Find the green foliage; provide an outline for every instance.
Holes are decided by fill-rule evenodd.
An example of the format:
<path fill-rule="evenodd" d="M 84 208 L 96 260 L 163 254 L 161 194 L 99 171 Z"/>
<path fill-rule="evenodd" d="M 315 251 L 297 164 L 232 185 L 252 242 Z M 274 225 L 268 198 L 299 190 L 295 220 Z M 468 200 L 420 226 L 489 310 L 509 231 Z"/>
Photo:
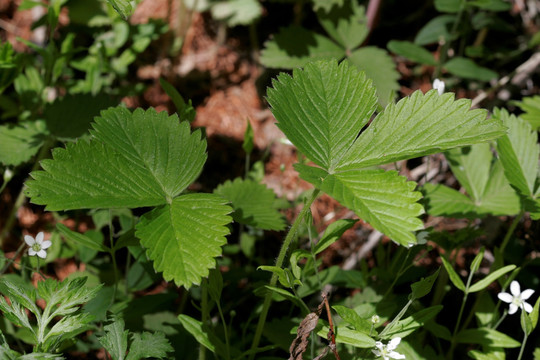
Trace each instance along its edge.
<path fill-rule="evenodd" d="M 540 126 L 540 96 L 535 96 L 531 97 L 527 97 L 523 98 L 521 102 L 516 102 L 514 103 L 522 109 L 525 112 L 519 116 L 524 120 L 528 121 L 534 130 L 538 130 Z"/>
<path fill-rule="evenodd" d="M 44 121 L 38 121 L 34 122 L 24 122 L 14 125 L 0 125 L 0 162 L 4 165 L 9 165 L 16 166 L 28 161 L 37 153 L 43 144 L 47 133 L 46 127 Z"/>

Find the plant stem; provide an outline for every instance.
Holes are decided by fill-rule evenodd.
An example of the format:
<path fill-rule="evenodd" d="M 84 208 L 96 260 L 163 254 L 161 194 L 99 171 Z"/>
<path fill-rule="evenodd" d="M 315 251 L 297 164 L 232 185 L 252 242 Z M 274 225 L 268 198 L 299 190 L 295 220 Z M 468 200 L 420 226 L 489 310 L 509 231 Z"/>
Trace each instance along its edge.
<path fill-rule="evenodd" d="M 221 305 L 219 301 L 216 302 L 216 303 L 223 327 L 226 345 L 226 352 L 227 350 L 226 356 L 226 360 L 230 360 L 230 346 L 228 332 L 228 326 L 225 320 Z"/>
<path fill-rule="evenodd" d="M 201 282 L 201 315 L 202 325 L 204 328 L 207 324 L 208 318 L 208 294 L 207 279 L 203 278 Z M 199 360 L 206 360 L 206 349 L 201 343 L 199 346 Z"/>
<path fill-rule="evenodd" d="M 319 194 L 321 190 L 315 189 L 306 203 L 293 223 L 286 236 L 275 263 L 275 266 L 281 268 L 285 259 L 288 250 L 292 241 L 295 237 L 299 226 L 309 211 L 312 204 Z M 251 349 L 253 351 L 249 357 L 249 360 L 253 360 L 255 355 L 255 350 L 258 347 L 272 299 L 272 291 L 267 291 L 255 333 L 252 344 Z M 269 283 L 270 286 L 275 286 L 279 277 L 274 272 Z"/>
<path fill-rule="evenodd" d="M 466 302 L 468 297 L 469 290 L 473 275 L 474 275 L 472 271 L 469 274 L 466 285 L 462 302 L 456 323 L 452 336 L 451 342 L 451 346 L 447 357 L 449 360 L 453 359 L 453 352 L 456 345 L 456 336 L 458 332 Z"/>
<path fill-rule="evenodd" d="M 503 314 L 499 320 L 494 326 L 493 329 L 496 330 L 499 325 L 500 325 L 507 315 L 507 310 L 505 310 Z"/>
<path fill-rule="evenodd" d="M 525 347 L 527 340 L 528 336 L 526 332 L 524 335 L 524 337 L 517 360 L 521 360 Z"/>
<path fill-rule="evenodd" d="M 385 335 L 405 314 L 408 309 L 415 299 L 413 298 L 408 301 L 408 302 L 401 310 L 392 321 L 391 323 L 387 325 L 384 329 L 379 335 L 379 337 L 381 337 Z"/>
<path fill-rule="evenodd" d="M 524 214 L 524 210 L 522 210 L 514 219 L 507 232 L 504 238 L 500 248 L 500 252 L 503 253 L 511 237 Z"/>

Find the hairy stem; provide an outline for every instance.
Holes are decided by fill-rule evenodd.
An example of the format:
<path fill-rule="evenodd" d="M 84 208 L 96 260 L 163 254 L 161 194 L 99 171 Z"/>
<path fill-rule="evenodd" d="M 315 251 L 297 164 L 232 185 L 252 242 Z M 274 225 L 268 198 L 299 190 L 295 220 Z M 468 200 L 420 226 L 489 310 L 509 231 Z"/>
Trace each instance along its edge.
<path fill-rule="evenodd" d="M 312 204 L 319 194 L 321 190 L 315 189 L 310 197 L 293 223 L 286 236 L 276 260 L 275 266 L 281 268 L 283 264 L 290 245 L 295 237 L 299 226 L 309 211 Z M 253 351 L 249 357 L 249 360 L 253 360 L 258 346 L 261 338 L 266 319 L 272 300 L 272 294 L 269 290 L 265 296 L 263 306 L 252 343 L 251 350 Z M 271 278 L 269 285 L 274 286 L 277 284 L 278 276 L 275 272 Z"/>

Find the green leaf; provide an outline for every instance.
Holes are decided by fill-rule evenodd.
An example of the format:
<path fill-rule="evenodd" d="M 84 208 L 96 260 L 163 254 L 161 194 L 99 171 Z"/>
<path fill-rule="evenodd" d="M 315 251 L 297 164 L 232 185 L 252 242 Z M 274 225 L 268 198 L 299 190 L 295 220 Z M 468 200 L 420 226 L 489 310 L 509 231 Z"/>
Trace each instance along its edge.
<path fill-rule="evenodd" d="M 416 330 L 424 326 L 426 322 L 427 322 L 434 317 L 443 309 L 443 305 L 437 305 L 421 310 L 406 318 L 397 322 L 393 327 L 384 333 L 383 339 L 389 339 L 399 337 L 403 338 L 409 335 Z"/>
<path fill-rule="evenodd" d="M 514 265 L 508 265 L 495 271 L 491 273 L 483 279 L 479 281 L 470 287 L 468 292 L 470 293 L 477 292 L 484 289 L 488 286 L 494 281 L 496 280 L 503 275 L 511 271 L 517 267 Z"/>
<path fill-rule="evenodd" d="M 196 115 L 195 109 L 193 107 L 190 99 L 187 103 L 177 90 L 168 82 L 162 78 L 159 78 L 160 84 L 163 89 L 171 99 L 177 110 L 178 115 L 181 120 L 186 120 L 192 122 Z"/>
<path fill-rule="evenodd" d="M 539 312 L 540 308 L 540 297 L 538 297 L 536 302 L 533 308 L 533 310 L 529 315 L 531 319 L 532 324 L 532 328 L 535 329 L 537 325 L 538 321 Z"/>
<path fill-rule="evenodd" d="M 343 6 L 345 0 L 312 0 L 313 5 L 313 9 L 316 11 L 323 10 L 327 12 L 332 10 L 332 8 L 336 6 L 339 7 Z"/>
<path fill-rule="evenodd" d="M 431 290 L 434 283 L 438 276 L 440 269 L 439 267 L 435 273 L 412 284 L 411 285 L 412 294 L 411 294 L 413 299 L 418 299 L 428 294 Z"/>
<path fill-rule="evenodd" d="M 447 272 L 452 283 L 460 290 L 464 292 L 466 290 L 465 286 L 463 282 L 459 276 L 455 271 L 452 266 L 446 259 L 443 255 L 440 258 Z"/>
<path fill-rule="evenodd" d="M 357 220 L 351 219 L 340 219 L 330 224 L 325 230 L 321 238 L 314 247 L 313 250 L 314 254 L 318 254 L 323 251 L 339 239 L 343 234 L 347 230 L 353 227 Z"/>
<path fill-rule="evenodd" d="M 368 320 L 361 318 L 359 314 L 353 309 L 344 306 L 338 305 L 332 306 L 332 307 L 342 319 L 345 322 L 351 325 L 358 331 L 368 334 L 372 331 L 372 322 Z M 376 335 L 376 333 L 373 329 L 373 335 Z"/>
<path fill-rule="evenodd" d="M 208 269 L 215 267 L 215 257 L 222 254 L 221 246 L 226 243 L 225 236 L 230 232 L 226 226 L 232 219 L 227 215 L 232 211 L 224 199 L 217 195 L 200 193 L 184 195 L 176 198 L 169 204 L 155 209 L 143 215 L 136 227 L 136 236 L 141 239 L 141 244 L 146 247 L 149 259 L 153 260 L 156 271 L 163 272 L 164 279 L 168 281 L 173 280 L 177 286 L 184 286 L 188 288 L 193 284 L 200 284 L 200 278 L 208 276 Z"/>
<path fill-rule="evenodd" d="M 456 190 L 440 184 L 434 185 L 436 184 L 427 183 L 423 185 L 424 196 L 426 203 L 426 209 L 427 213 L 433 216 L 464 217 L 476 217 L 476 208 L 473 202 L 470 198 Z"/>
<path fill-rule="evenodd" d="M 246 129 L 244 133 L 244 138 L 242 146 L 243 149 L 246 154 L 250 154 L 253 150 L 254 146 L 254 132 L 250 122 L 248 118 L 247 122 Z"/>
<path fill-rule="evenodd" d="M 292 288 L 293 286 L 293 279 L 291 275 L 291 277 L 287 276 L 286 270 L 283 269 L 276 266 L 260 266 L 256 269 L 259 270 L 268 271 L 278 276 L 278 280 L 280 284 L 284 287 L 288 288 Z"/>
<path fill-rule="evenodd" d="M 392 52 L 396 54 L 404 57 L 409 60 L 423 64 L 435 66 L 437 62 L 432 54 L 424 48 L 414 43 L 407 41 L 402 41 L 392 40 L 387 44 L 387 48 Z"/>
<path fill-rule="evenodd" d="M 233 181 L 227 181 L 223 184 L 218 186 L 213 192 L 223 197 L 229 201 L 234 210 L 232 215 L 234 220 L 240 223 L 266 230 L 284 230 L 285 224 L 282 216 L 273 206 L 276 198 L 275 193 L 264 185 L 251 180 L 245 180 L 237 178 Z"/>
<path fill-rule="evenodd" d="M 73 139 L 78 137 L 87 132 L 94 117 L 99 115 L 100 111 L 114 105 L 118 105 L 119 101 L 107 94 L 102 94 L 95 96 L 88 94 L 76 94 L 74 95 L 67 95 L 54 101 L 53 103 L 49 104 L 45 107 L 43 115 L 46 121 L 48 130 L 56 137 Z"/>
<path fill-rule="evenodd" d="M 451 36 L 450 31 L 450 27 L 456 20 L 456 15 L 442 15 L 436 17 L 428 22 L 417 34 L 415 38 L 414 43 L 421 46 L 430 44 L 437 43 L 442 40 L 447 42 Z"/>
<path fill-rule="evenodd" d="M 310 31 L 298 26 L 292 26 L 280 29 L 273 39 L 266 42 L 260 60 L 263 65 L 270 68 L 276 68 L 293 69 L 304 66 L 309 62 L 317 60 L 328 59 L 340 59 L 344 57 L 345 51 L 343 48 L 324 36 Z"/>
<path fill-rule="evenodd" d="M 410 96 L 401 100 L 396 104 L 391 104 L 373 120 L 369 127 L 361 134 L 342 160 L 337 169 L 341 170 L 357 168 L 387 163 L 434 153 L 453 148 L 493 139 L 504 134 L 505 128 L 500 121 L 493 119 L 486 119 L 486 112 L 480 109 L 470 110 L 470 100 L 462 99 L 455 101 L 453 93 L 446 93 L 440 96 L 434 89 L 424 95 L 418 90 Z"/>
<path fill-rule="evenodd" d="M 482 246 L 480 250 L 473 260 L 470 266 L 470 273 L 473 274 L 477 272 L 479 268 L 484 257 L 485 249 L 486 248 Z"/>
<path fill-rule="evenodd" d="M 359 348 L 375 348 L 375 340 L 366 334 L 365 333 L 340 326 L 337 329 L 335 336 L 336 343 L 348 344 Z M 318 335 L 324 338 L 326 338 L 329 329 L 327 327 L 323 327 L 323 329 L 318 332 Z"/>
<path fill-rule="evenodd" d="M 434 3 L 436 9 L 441 12 L 455 13 L 459 11 L 462 2 L 467 1 L 465 0 L 435 0 Z"/>
<path fill-rule="evenodd" d="M 63 341 L 72 338 L 88 329 L 86 325 L 90 323 L 94 319 L 93 316 L 87 313 L 81 313 L 74 315 L 66 316 L 59 320 L 54 325 L 46 334 L 41 345 L 44 351 L 51 351 L 58 347 L 58 345 Z"/>
<path fill-rule="evenodd" d="M 351 50 L 361 45 L 367 36 L 369 31 L 367 27 L 364 7 L 359 5 L 357 0 L 344 2 L 342 6 L 334 6 L 330 11 L 318 10 L 317 15 L 319 21 L 323 27 L 332 38 L 346 49 Z"/>
<path fill-rule="evenodd" d="M 511 9 L 512 8 L 512 4 L 506 1 L 500 0 L 476 0 L 474 1 L 468 1 L 467 4 L 473 6 L 475 6 L 481 9 L 493 11 L 507 11 Z"/>
<path fill-rule="evenodd" d="M 393 101 L 396 93 L 400 87 L 398 81 L 401 75 L 397 72 L 395 63 L 390 56 L 385 50 L 372 46 L 368 46 L 355 50 L 347 59 L 360 70 L 365 72 L 367 77 L 373 80 L 373 83 L 377 91 L 378 99 L 381 106 L 385 107 L 388 103 Z"/>
<path fill-rule="evenodd" d="M 7 166 L 16 166 L 28 161 L 36 154 L 43 144 L 48 132 L 43 121 L 29 121 L 20 123 L 13 125 L 0 125 L 0 163 Z"/>
<path fill-rule="evenodd" d="M 525 312 L 527 311 L 521 311 L 520 317 L 520 321 L 521 327 L 523 331 L 527 336 L 531 334 L 531 333 L 534 329 L 530 316 Z"/>
<path fill-rule="evenodd" d="M 167 357 L 167 352 L 171 352 L 174 350 L 163 333 L 159 332 L 154 333 L 144 332 L 140 334 L 136 333 L 132 334 L 132 342 L 126 360 L 135 360 L 151 358 L 163 359 Z"/>
<path fill-rule="evenodd" d="M 223 278 L 221 272 L 217 269 L 211 269 L 209 273 L 208 280 L 208 291 L 211 297 L 216 303 L 220 301 L 221 295 L 223 288 Z"/>
<path fill-rule="evenodd" d="M 127 0 L 107 0 L 107 1 L 114 9 L 117 13 L 125 19 L 126 19 L 130 16 L 131 16 L 134 10 L 131 5 L 131 1 Z"/>
<path fill-rule="evenodd" d="M 522 102 L 513 102 L 525 112 L 519 116 L 523 119 L 527 121 L 531 124 L 533 130 L 538 130 L 540 127 L 540 96 L 537 95 L 532 97 L 526 97 L 522 99 Z"/>
<path fill-rule="evenodd" d="M 497 73 L 487 68 L 479 66 L 471 60 L 467 58 L 458 57 L 454 57 L 444 64 L 444 68 L 449 72 L 456 76 L 467 79 L 474 79 L 484 81 L 489 81 L 493 79 L 499 77 Z"/>
<path fill-rule="evenodd" d="M 476 329 L 467 329 L 463 330 L 457 334 L 456 339 L 457 343 L 475 344 L 479 344 L 485 346 L 507 348 L 512 348 L 519 347 L 521 343 L 504 334 L 493 329 L 487 328 L 480 328 Z"/>
<path fill-rule="evenodd" d="M 273 81 L 273 88 L 268 89 L 268 100 L 272 108 L 273 113 L 277 120 L 277 125 L 297 148 L 311 160 L 326 169 L 331 170 L 339 163 L 343 154 L 352 144 L 363 126 L 367 124 L 376 106 L 375 90 L 364 74 L 357 71 L 345 61 L 338 65 L 336 61 L 309 63 L 304 70 L 293 70 L 293 78 L 287 74 L 279 74 L 277 81 Z"/>
<path fill-rule="evenodd" d="M 416 237 L 411 231 L 423 229 L 423 222 L 417 217 L 423 213 L 423 207 L 417 203 L 422 194 L 415 191 L 416 183 L 407 181 L 405 177 L 401 176 L 395 171 L 385 171 L 381 169 L 366 169 L 347 171 L 334 174 L 328 174 L 324 170 L 303 165 L 296 164 L 295 169 L 300 173 L 300 177 L 314 185 L 334 198 L 343 205 L 351 209 L 361 218 L 393 240 L 405 246 L 416 243 Z"/>
<path fill-rule="evenodd" d="M 472 350 L 468 352 L 468 355 L 472 357 L 473 359 L 478 360 L 506 360 L 506 355 L 503 349 L 502 348 L 498 348 L 484 347 L 483 351 L 480 351 Z"/>
<path fill-rule="evenodd" d="M 214 19 L 225 21 L 229 27 L 233 27 L 239 25 L 248 25 L 252 23 L 262 15 L 262 7 L 258 0 L 227 0 L 216 2 L 211 8 L 211 12 Z"/>
<path fill-rule="evenodd" d="M 90 249 L 96 250 L 98 251 L 107 252 L 108 248 L 103 245 L 102 243 L 97 241 L 93 238 L 71 230 L 68 227 L 61 223 L 57 223 L 56 226 L 58 230 L 64 237 Z"/>
<path fill-rule="evenodd" d="M 529 123 L 513 115 L 511 115 L 505 110 L 494 109 L 493 117 L 502 120 L 504 125 L 508 127 L 508 133 L 497 140 L 497 150 L 505 171 L 506 176 L 511 185 L 521 193 L 524 197 L 532 197 L 534 192 L 534 187 L 538 172 L 538 160 L 540 151 L 537 132 L 533 131 Z"/>
<path fill-rule="evenodd" d="M 47 211 L 89 208 L 134 207 L 153 206 L 168 203 L 198 177 L 206 158 L 206 142 L 200 139 L 200 131 L 191 134 L 188 122 L 179 123 L 177 115 L 169 116 L 164 112 L 158 113 L 153 109 L 145 111 L 138 109 L 131 113 L 127 109 L 120 107 L 104 111 L 95 123 L 91 141 L 80 140 L 76 143 L 68 143 L 66 149 L 53 149 L 53 159 L 43 160 L 41 164 L 44 170 L 31 173 L 34 180 L 28 180 L 26 193 L 35 204 L 46 205 Z"/>
<path fill-rule="evenodd" d="M 189 332 L 197 341 L 197 342 L 205 347 L 213 353 L 216 353 L 216 347 L 215 342 L 203 328 L 202 322 L 201 322 L 190 317 L 188 315 L 180 314 L 178 318 L 185 330 Z"/>
<path fill-rule="evenodd" d="M 124 320 L 120 318 L 114 318 L 112 323 L 104 326 L 105 335 L 98 338 L 99 341 L 103 346 L 109 353 L 113 360 L 121 360 L 125 359 L 125 355 L 127 350 L 128 340 L 128 330 L 124 330 L 125 326 Z"/>

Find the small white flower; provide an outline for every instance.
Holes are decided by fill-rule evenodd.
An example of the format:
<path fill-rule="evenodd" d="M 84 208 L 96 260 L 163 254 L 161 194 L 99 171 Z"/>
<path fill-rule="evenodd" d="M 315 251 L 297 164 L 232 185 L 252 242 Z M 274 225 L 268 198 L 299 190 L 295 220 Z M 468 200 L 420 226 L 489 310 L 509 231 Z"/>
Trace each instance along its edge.
<path fill-rule="evenodd" d="M 374 324 L 378 324 L 380 321 L 380 317 L 377 315 L 373 315 L 371 318 L 371 322 Z"/>
<path fill-rule="evenodd" d="M 393 339 L 386 345 L 379 341 L 375 343 L 377 350 L 371 350 L 376 356 L 381 357 L 385 360 L 389 360 L 390 358 L 395 359 L 405 359 L 405 355 L 399 353 L 395 351 L 401 340 L 400 336 Z"/>
<path fill-rule="evenodd" d="M 499 293 L 498 297 L 500 300 L 510 304 L 508 313 L 513 314 L 517 312 L 518 308 L 524 309 L 527 313 L 531 313 L 533 311 L 533 307 L 524 301 L 531 297 L 535 290 L 529 289 L 525 290 L 521 292 L 519 283 L 516 281 L 512 281 L 510 285 L 510 293 L 504 292 Z"/>
<path fill-rule="evenodd" d="M 29 256 L 34 256 L 36 255 L 41 258 L 45 259 L 47 254 L 46 249 L 52 245 L 52 242 L 48 240 L 44 241 L 44 232 L 39 232 L 35 238 L 29 235 L 24 235 L 24 239 L 27 245 L 29 246 L 28 253 Z"/>
<path fill-rule="evenodd" d="M 432 87 L 438 91 L 439 95 L 441 95 L 443 94 L 445 89 L 445 85 L 444 81 L 440 80 L 437 77 L 433 82 Z"/>

